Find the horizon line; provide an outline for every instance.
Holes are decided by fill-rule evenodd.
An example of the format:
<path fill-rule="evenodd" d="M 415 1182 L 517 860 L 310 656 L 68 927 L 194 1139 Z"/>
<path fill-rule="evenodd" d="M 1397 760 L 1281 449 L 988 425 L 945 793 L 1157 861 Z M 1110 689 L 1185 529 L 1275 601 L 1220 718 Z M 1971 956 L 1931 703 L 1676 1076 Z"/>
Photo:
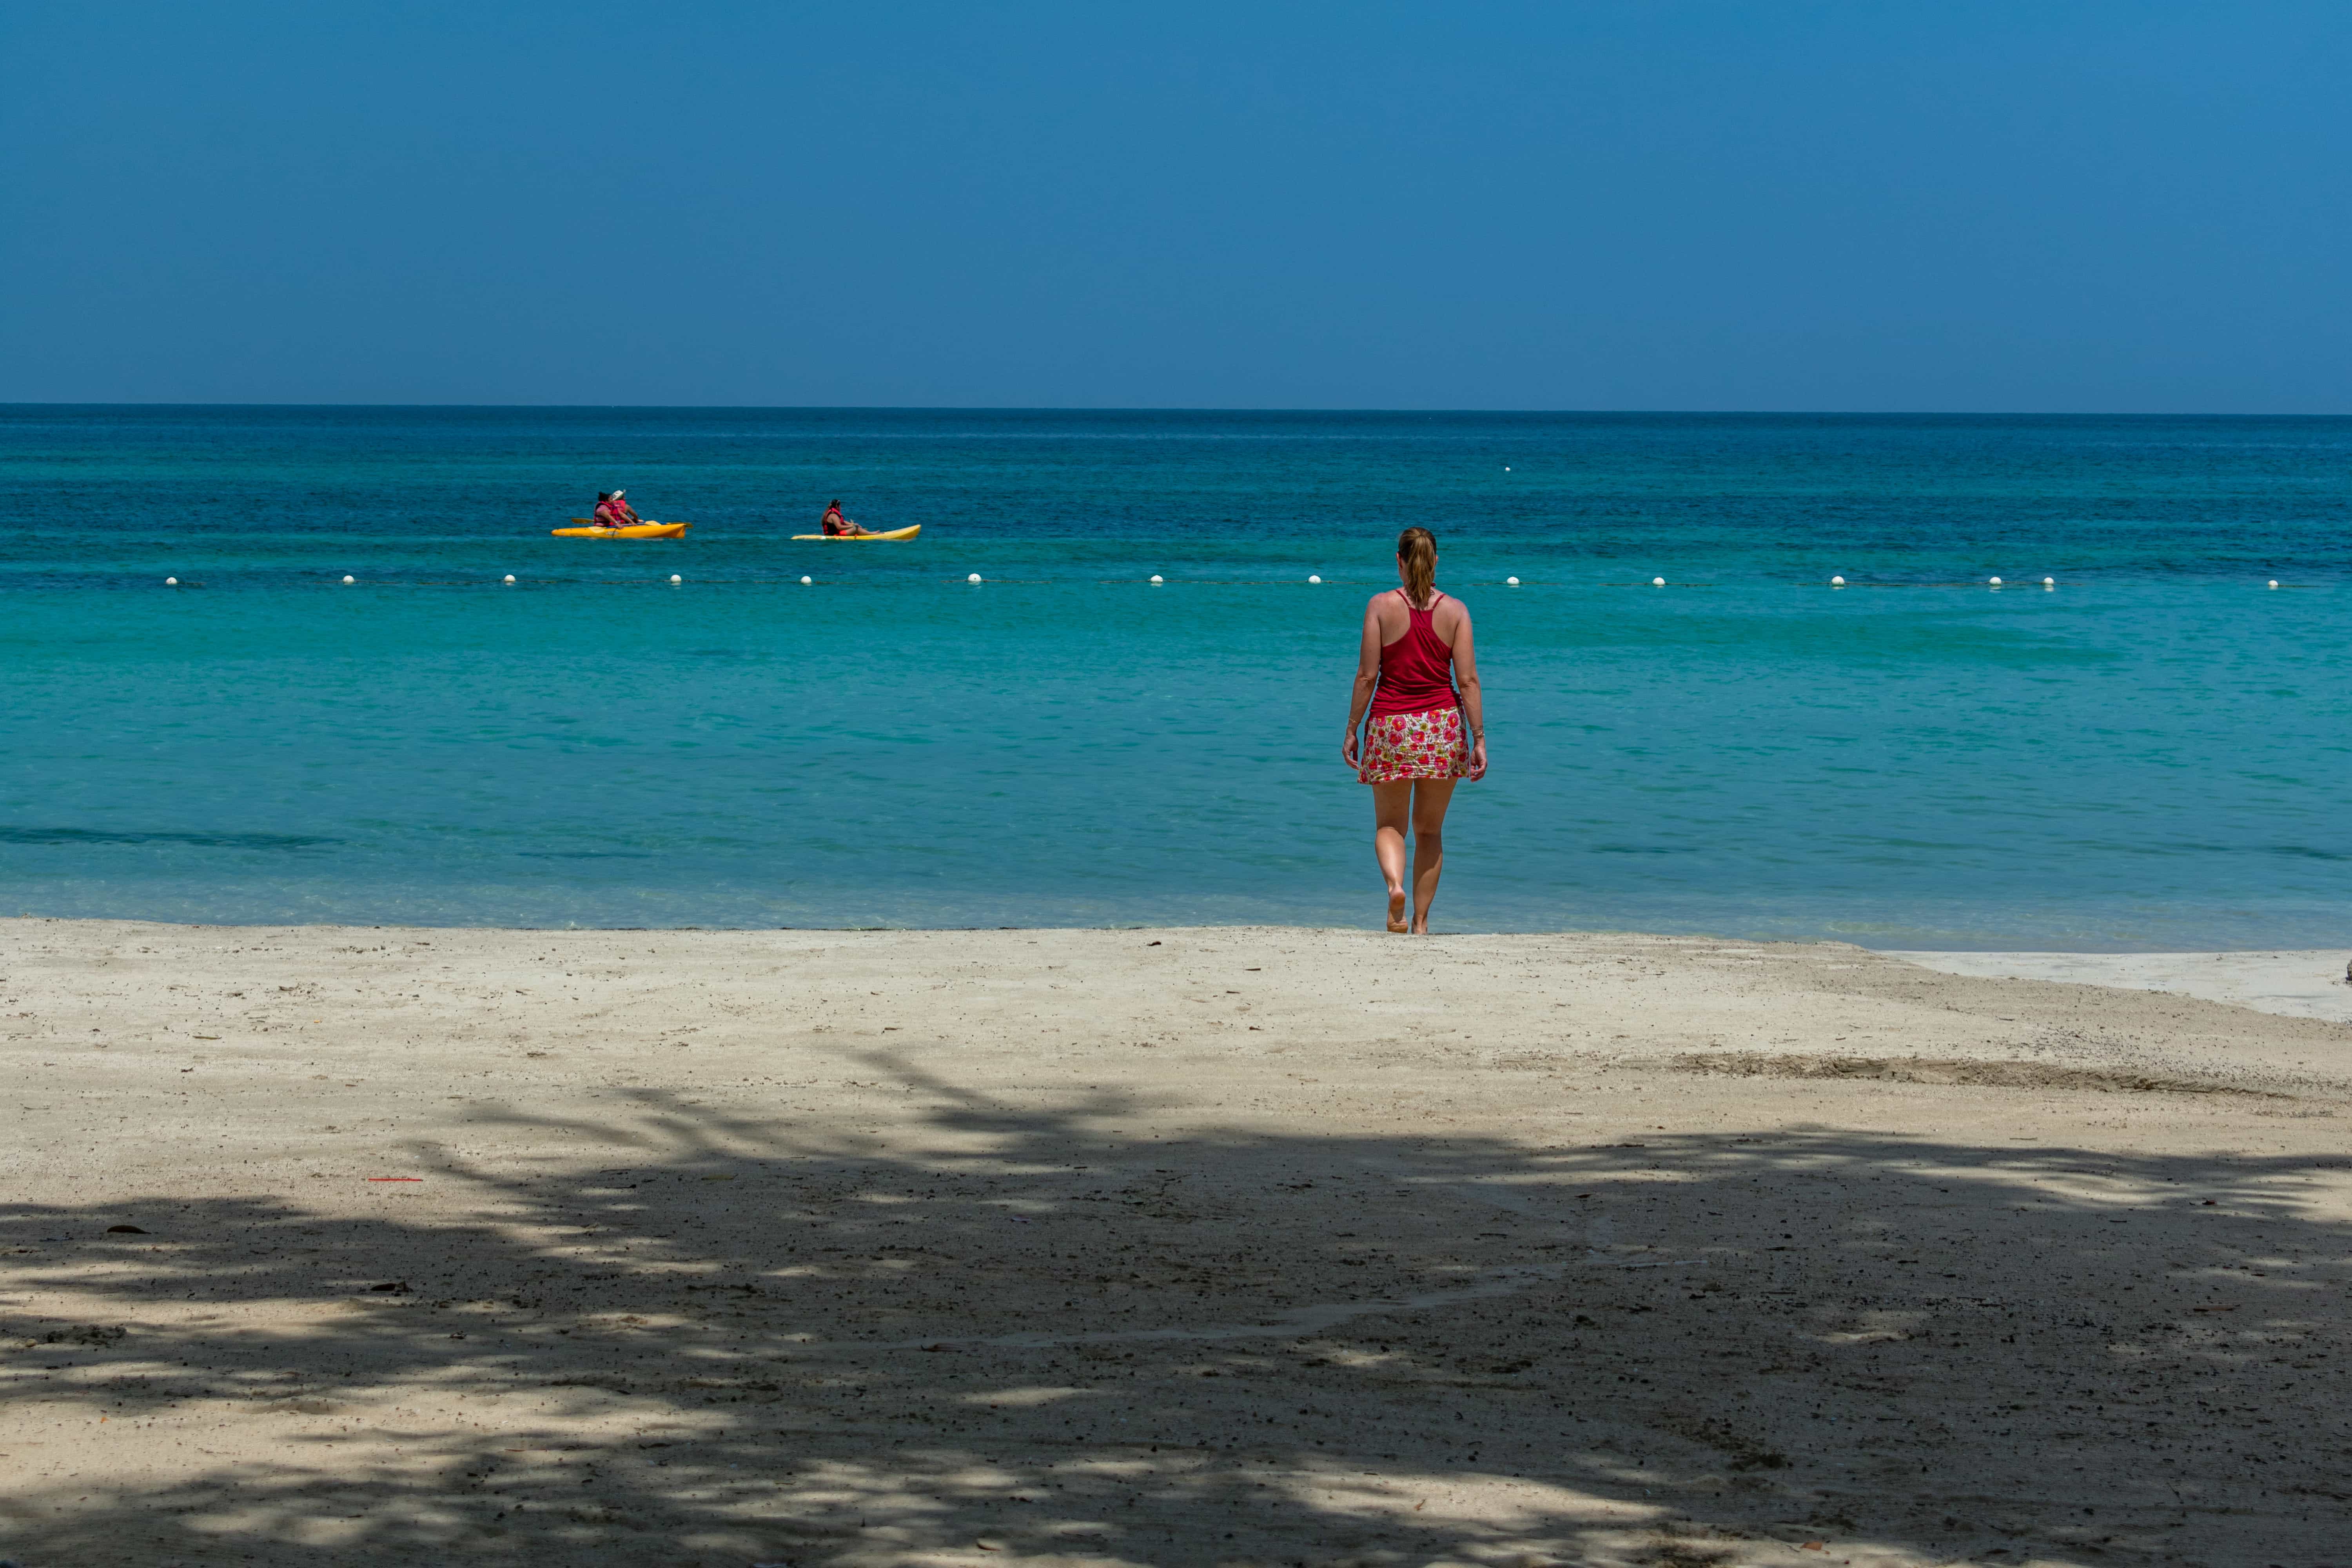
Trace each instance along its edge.
<path fill-rule="evenodd" d="M 1721 418 L 1957 419 L 2005 418 L 2110 419 L 2352 419 L 2352 412 L 2242 412 L 2186 409 L 2156 411 L 2037 409 L 1898 409 L 1417 407 L 1278 405 L 1154 405 L 698 404 L 687 403 L 298 402 L 138 400 L 0 400 L 0 410 L 43 409 L 335 410 L 928 414 L 1319 416 L 1344 415 L 1406 416 L 1635 418 L 1678 417 Z"/>

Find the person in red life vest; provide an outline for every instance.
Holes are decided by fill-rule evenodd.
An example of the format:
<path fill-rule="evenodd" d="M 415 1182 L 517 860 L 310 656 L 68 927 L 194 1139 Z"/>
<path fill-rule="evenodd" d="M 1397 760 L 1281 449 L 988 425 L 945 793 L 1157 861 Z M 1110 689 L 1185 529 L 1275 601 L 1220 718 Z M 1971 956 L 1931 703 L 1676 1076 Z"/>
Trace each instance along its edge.
<path fill-rule="evenodd" d="M 1373 791 L 1376 858 L 1388 889 L 1387 930 L 1427 935 L 1430 911 L 1442 870 L 1444 821 L 1454 787 L 1462 778 L 1481 779 L 1488 764 L 1470 616 L 1464 605 L 1434 589 L 1437 546 L 1430 531 L 1414 526 L 1399 536 L 1396 559 L 1402 587 L 1373 596 L 1367 605 L 1342 758 Z M 1406 839 L 1409 829 L 1412 843 L 1410 925 L 1407 921 Z"/>
<path fill-rule="evenodd" d="M 641 525 L 642 521 L 625 500 L 625 491 L 616 490 L 608 493 L 600 492 L 594 516 L 595 525 L 611 528 L 619 528 Z"/>
<path fill-rule="evenodd" d="M 835 500 L 830 502 L 822 521 L 823 532 L 830 536 L 856 538 L 866 536 L 869 531 L 843 516 L 840 500 Z"/>

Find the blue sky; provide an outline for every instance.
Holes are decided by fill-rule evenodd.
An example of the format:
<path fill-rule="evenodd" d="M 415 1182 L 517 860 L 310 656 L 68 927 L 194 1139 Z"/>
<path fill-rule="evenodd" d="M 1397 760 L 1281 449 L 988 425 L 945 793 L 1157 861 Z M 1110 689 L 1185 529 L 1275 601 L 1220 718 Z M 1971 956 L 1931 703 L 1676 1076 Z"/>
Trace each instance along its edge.
<path fill-rule="evenodd" d="M 2245 3 L 1310 5 L 250 5 L 1 7 L 0 400 L 1335 407 L 2350 412 L 2352 5 Z"/>

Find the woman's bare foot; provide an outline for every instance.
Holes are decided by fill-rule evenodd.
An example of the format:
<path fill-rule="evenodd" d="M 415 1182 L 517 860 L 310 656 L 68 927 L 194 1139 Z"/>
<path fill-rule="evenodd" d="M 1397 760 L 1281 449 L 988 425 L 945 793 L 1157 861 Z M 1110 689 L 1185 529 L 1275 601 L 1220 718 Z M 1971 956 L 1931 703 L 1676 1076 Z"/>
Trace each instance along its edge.
<path fill-rule="evenodd" d="M 1387 931 L 1395 933 L 1406 933 L 1409 929 L 1406 913 L 1407 893 L 1400 887 L 1391 890 L 1388 897 Z"/>

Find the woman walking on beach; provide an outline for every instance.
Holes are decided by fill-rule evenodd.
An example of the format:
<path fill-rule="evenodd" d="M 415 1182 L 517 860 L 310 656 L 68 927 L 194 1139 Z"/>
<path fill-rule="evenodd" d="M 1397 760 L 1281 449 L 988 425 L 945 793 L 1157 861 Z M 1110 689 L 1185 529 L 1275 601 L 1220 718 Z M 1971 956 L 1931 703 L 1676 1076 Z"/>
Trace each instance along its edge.
<path fill-rule="evenodd" d="M 1414 526 L 1399 536 L 1396 559 L 1402 587 L 1375 595 L 1367 605 L 1342 758 L 1373 791 L 1376 857 L 1388 888 L 1387 930 L 1427 935 L 1431 907 L 1442 871 L 1444 819 L 1457 781 L 1482 778 L 1488 766 L 1470 615 L 1461 603 L 1435 590 L 1436 545 L 1430 531 Z M 1407 926 L 1406 837 L 1408 827 L 1413 841 L 1411 923 Z"/>

